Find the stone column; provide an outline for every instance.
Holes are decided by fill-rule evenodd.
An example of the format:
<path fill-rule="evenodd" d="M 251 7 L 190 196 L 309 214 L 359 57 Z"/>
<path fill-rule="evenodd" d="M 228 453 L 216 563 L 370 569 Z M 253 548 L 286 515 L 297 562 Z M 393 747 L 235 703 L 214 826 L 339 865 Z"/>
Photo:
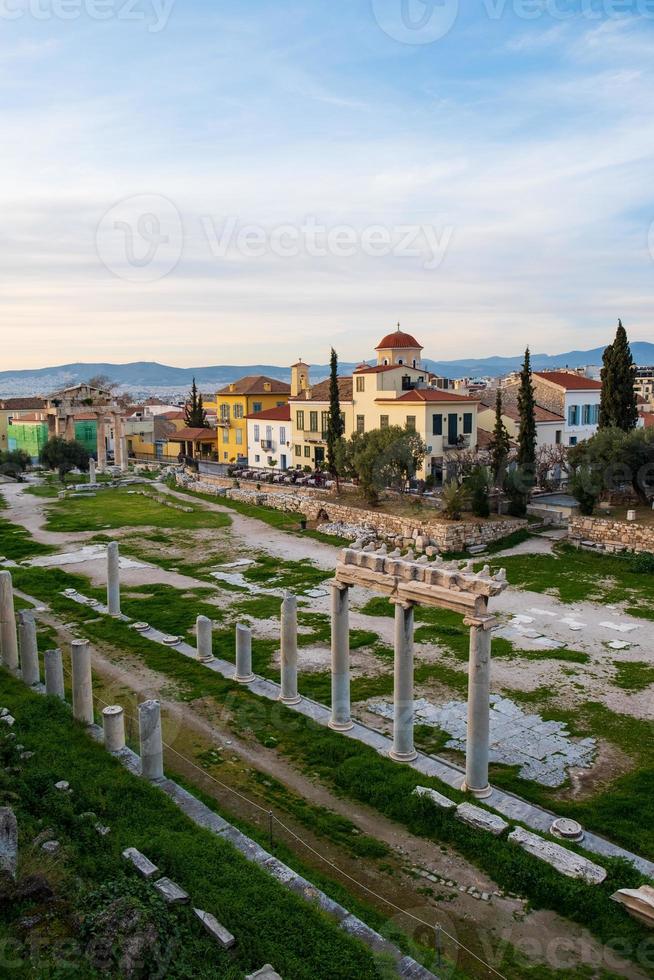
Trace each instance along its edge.
<path fill-rule="evenodd" d="M 98 417 L 97 422 L 97 457 L 98 471 L 103 472 L 106 468 L 106 426 L 104 417 Z"/>
<path fill-rule="evenodd" d="M 113 422 L 114 442 L 114 465 L 124 470 L 124 465 L 123 450 L 124 446 L 122 434 L 122 421 L 119 415 L 115 414 L 112 417 Z"/>
<path fill-rule="evenodd" d="M 92 456 L 89 460 L 89 485 L 96 485 L 96 461 Z"/>
<path fill-rule="evenodd" d="M 107 547 L 107 602 L 108 610 L 110 615 L 116 617 L 120 616 L 120 583 L 119 560 L 119 547 L 117 541 L 111 541 Z"/>
<path fill-rule="evenodd" d="M 22 679 L 29 687 L 40 683 L 40 670 L 38 653 L 36 625 L 33 611 L 27 610 L 19 612 L 20 665 Z"/>
<path fill-rule="evenodd" d="M 75 421 L 74 416 L 70 415 L 66 415 L 65 424 L 65 431 L 64 436 L 67 441 L 75 441 Z"/>
<path fill-rule="evenodd" d="M 102 716 L 105 748 L 110 752 L 119 752 L 126 747 L 125 737 L 124 714 L 123 708 L 118 705 L 112 705 L 104 708 L 102 712 Z"/>
<path fill-rule="evenodd" d="M 46 694 L 58 697 L 62 700 L 65 700 L 65 693 L 63 667 L 62 654 L 60 649 L 51 649 L 44 652 L 44 669 Z"/>
<path fill-rule="evenodd" d="M 236 669 L 235 680 L 240 683 L 248 683 L 255 679 L 252 669 L 251 632 L 250 628 L 239 623 L 236 627 Z"/>
<path fill-rule="evenodd" d="M 207 616 L 199 615 L 196 621 L 197 643 L 197 654 L 199 661 L 206 662 L 213 660 L 212 635 L 212 622 Z"/>
<path fill-rule="evenodd" d="M 164 778 L 163 759 L 163 746 L 160 711 L 160 702 L 156 700 L 148 700 L 138 705 L 141 765 L 141 773 L 143 777 L 153 781 L 159 781 Z"/>
<path fill-rule="evenodd" d="M 332 709 L 329 727 L 338 731 L 347 731 L 353 728 L 350 712 L 349 617 L 349 588 L 334 581 L 331 585 L 332 592 L 331 601 L 331 666 L 332 676 L 331 683 Z"/>
<path fill-rule="evenodd" d="M 413 652 L 414 608 L 412 603 L 395 602 L 394 686 L 394 711 L 393 746 L 389 753 L 391 758 L 399 762 L 409 762 L 417 757 L 413 740 L 414 716 L 414 661 Z"/>
<path fill-rule="evenodd" d="M 72 668 L 73 714 L 76 719 L 88 725 L 93 724 L 94 720 L 92 685 L 91 656 L 89 640 L 73 640 L 71 644 L 71 664 Z"/>
<path fill-rule="evenodd" d="M 298 704 L 301 698 L 298 692 L 297 677 L 297 660 L 298 656 L 297 643 L 297 601 L 296 596 L 290 593 L 286 593 L 281 606 L 281 689 L 280 700 L 287 704 Z"/>
<path fill-rule="evenodd" d="M 464 622 L 470 629 L 470 648 L 466 756 L 466 777 L 461 789 L 479 798 L 487 798 L 492 792 L 488 779 L 489 747 L 490 686 L 491 644 L 491 629 L 495 621 L 492 616 L 468 617 Z"/>
<path fill-rule="evenodd" d="M 121 434 L 120 438 L 121 456 L 122 461 L 121 466 L 123 472 L 128 472 L 129 468 L 129 459 L 127 445 L 127 439 L 124 433 L 124 424 L 121 419 Z"/>
<path fill-rule="evenodd" d="M 16 673 L 18 669 L 18 646 L 15 613 L 14 608 L 13 587 L 11 573 L 3 569 L 0 573 L 0 649 L 3 664 L 11 671 Z"/>

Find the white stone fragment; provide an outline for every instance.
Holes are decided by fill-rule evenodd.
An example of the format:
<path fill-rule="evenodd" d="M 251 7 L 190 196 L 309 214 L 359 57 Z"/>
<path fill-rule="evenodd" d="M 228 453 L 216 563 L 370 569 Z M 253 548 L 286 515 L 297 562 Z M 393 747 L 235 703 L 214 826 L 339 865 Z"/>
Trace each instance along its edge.
<path fill-rule="evenodd" d="M 60 780 L 54 784 L 56 789 L 62 792 L 66 792 L 67 793 L 71 791 L 69 782 L 64 780 Z"/>
<path fill-rule="evenodd" d="M 221 925 L 213 915 L 200 909 L 194 908 L 193 911 L 206 930 L 219 944 L 224 949 L 231 949 L 236 943 L 236 939 L 225 927 Z"/>
<path fill-rule="evenodd" d="M 123 858 L 131 862 L 137 871 L 146 879 L 152 878 L 159 870 L 157 866 L 153 863 L 143 854 L 134 847 L 130 847 L 122 852 Z"/>
<path fill-rule="evenodd" d="M 0 721 L 7 725 L 7 726 L 12 727 L 15 722 L 15 718 L 9 714 L 6 714 L 0 717 Z"/>
<path fill-rule="evenodd" d="M 58 852 L 60 848 L 60 842 L 56 840 L 51 840 L 43 843 L 41 849 L 46 853 L 50 854 L 54 854 Z"/>
<path fill-rule="evenodd" d="M 456 810 L 456 818 L 473 828 L 483 830 L 490 833 L 494 836 L 500 836 L 510 825 L 499 816 L 489 812 L 470 803 L 461 803 Z"/>
<path fill-rule="evenodd" d="M 509 835 L 508 840 L 515 843 L 528 853 L 551 866 L 560 873 L 568 877 L 585 881 L 589 885 L 599 885 L 605 880 L 607 873 L 605 869 L 583 857 L 556 843 L 548 841 L 536 834 L 517 826 Z"/>
<path fill-rule="evenodd" d="M 456 808 L 457 804 L 445 796 L 430 788 L 418 786 L 414 789 L 413 794 L 417 796 L 427 798 L 437 807 L 444 810 L 451 810 Z"/>
<path fill-rule="evenodd" d="M 189 895 L 179 886 L 167 877 L 163 877 L 154 883 L 155 888 L 168 904 L 186 904 L 189 900 Z"/>

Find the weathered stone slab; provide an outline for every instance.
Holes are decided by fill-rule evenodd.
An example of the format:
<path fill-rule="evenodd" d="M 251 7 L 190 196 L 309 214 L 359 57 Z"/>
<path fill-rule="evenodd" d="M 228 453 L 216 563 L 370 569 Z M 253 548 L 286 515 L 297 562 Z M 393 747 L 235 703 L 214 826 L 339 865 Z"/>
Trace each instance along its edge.
<path fill-rule="evenodd" d="M 212 811 L 204 804 L 180 786 L 171 780 L 164 780 L 160 787 L 178 806 L 184 813 L 198 825 L 219 834 L 231 825 L 217 814 Z"/>
<path fill-rule="evenodd" d="M 452 810 L 456 808 L 457 804 L 445 796 L 430 788 L 417 786 L 412 794 L 428 799 L 437 807 L 444 810 Z"/>
<path fill-rule="evenodd" d="M 648 885 L 643 885 L 638 889 L 620 889 L 611 896 L 612 900 L 624 906 L 632 916 L 651 928 L 654 928 L 654 888 Z"/>
<path fill-rule="evenodd" d="M 509 824 L 500 817 L 470 803 L 462 803 L 457 807 L 455 815 L 457 819 L 476 829 L 482 830 L 490 833 L 494 836 L 499 836 L 508 828 Z"/>
<path fill-rule="evenodd" d="M 568 877 L 582 880 L 591 885 L 601 884 L 607 876 L 606 870 L 598 865 L 558 844 L 554 843 L 520 827 L 516 827 L 509 836 L 508 840 L 515 843 L 528 853 L 553 867 L 560 873 Z"/>
<path fill-rule="evenodd" d="M 389 954 L 395 958 L 398 951 L 396 947 L 385 939 L 357 917 L 350 913 L 341 923 L 341 928 L 346 932 L 363 942 L 376 952 Z"/>
<path fill-rule="evenodd" d="M 18 840 L 17 821 L 13 810 L 9 807 L 1 807 L 0 812 L 0 870 L 15 879 L 16 874 L 18 851 Z"/>
<path fill-rule="evenodd" d="M 134 847 L 130 847 L 122 852 L 123 858 L 131 862 L 135 868 L 144 878 L 149 879 L 159 872 L 159 868 L 143 854 Z"/>
<path fill-rule="evenodd" d="M 167 877 L 163 877 L 154 883 L 155 888 L 168 904 L 186 904 L 189 900 L 189 895 L 179 886 Z"/>
<path fill-rule="evenodd" d="M 281 976 L 276 972 L 270 964 L 266 964 L 262 967 L 253 973 L 246 976 L 245 980 L 282 980 Z"/>
<path fill-rule="evenodd" d="M 397 965 L 397 974 L 406 980 L 437 980 L 436 976 L 419 963 L 409 956 L 404 956 Z"/>
<path fill-rule="evenodd" d="M 223 926 L 222 926 L 212 914 L 194 907 L 193 911 L 206 930 L 218 943 L 224 949 L 231 949 L 236 943 L 236 938 Z"/>

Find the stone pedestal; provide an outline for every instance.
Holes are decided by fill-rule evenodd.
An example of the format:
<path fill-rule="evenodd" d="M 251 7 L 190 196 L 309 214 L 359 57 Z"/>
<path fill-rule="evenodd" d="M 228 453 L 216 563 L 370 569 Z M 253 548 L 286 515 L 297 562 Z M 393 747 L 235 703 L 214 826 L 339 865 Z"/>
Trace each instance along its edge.
<path fill-rule="evenodd" d="M 0 649 L 3 664 L 15 674 L 18 670 L 18 645 L 13 593 L 12 577 L 9 571 L 3 569 L 0 573 Z"/>
<path fill-rule="evenodd" d="M 96 484 L 96 464 L 95 460 L 92 456 L 89 460 L 89 482 L 92 486 Z"/>
<path fill-rule="evenodd" d="M 141 765 L 141 772 L 144 778 L 154 781 L 160 781 L 164 779 L 163 758 L 163 745 L 160 712 L 160 702 L 156 700 L 148 700 L 138 706 Z"/>
<path fill-rule="evenodd" d="M 255 679 L 252 669 L 251 632 L 250 628 L 239 623 L 236 627 L 236 638 L 235 642 L 236 658 L 236 669 L 235 680 L 240 683 L 248 683 Z"/>
<path fill-rule="evenodd" d="M 466 758 L 466 777 L 461 789 L 478 798 L 487 798 L 492 792 L 488 779 L 489 751 L 491 637 L 491 629 L 495 622 L 492 616 L 465 619 L 465 625 L 470 626 L 470 645 Z"/>
<path fill-rule="evenodd" d="M 109 614 L 116 617 L 120 616 L 120 583 L 119 560 L 119 547 L 117 542 L 113 541 L 107 545 L 107 603 Z"/>
<path fill-rule="evenodd" d="M 30 609 L 19 612 L 19 636 L 21 677 L 25 684 L 32 686 L 40 683 L 40 671 L 37 641 L 37 634 L 34 614 Z"/>
<path fill-rule="evenodd" d="M 347 731 L 352 729 L 353 725 L 351 718 L 350 697 L 349 602 L 349 588 L 333 582 L 331 588 L 331 683 L 332 709 L 329 727 L 338 731 Z"/>
<path fill-rule="evenodd" d="M 60 649 L 51 649 L 45 651 L 44 658 L 44 670 L 46 694 L 58 697 L 62 700 L 65 700 L 65 693 L 63 667 L 62 653 Z"/>
<path fill-rule="evenodd" d="M 411 762 L 417 757 L 413 740 L 414 714 L 414 656 L 413 651 L 414 609 L 413 604 L 397 602 L 395 606 L 394 682 L 394 711 L 393 746 L 389 753 L 392 759 L 399 762 Z"/>
<path fill-rule="evenodd" d="M 104 708 L 102 712 L 102 716 L 105 748 L 110 752 L 119 752 L 126 746 L 125 737 L 124 714 L 123 708 L 118 705 L 112 705 Z"/>
<path fill-rule="evenodd" d="M 73 714 L 76 719 L 88 725 L 93 724 L 94 720 L 92 685 L 92 677 L 90 643 L 86 640 L 73 640 L 71 644 L 71 657 L 73 704 Z"/>
<path fill-rule="evenodd" d="M 199 615 L 196 620 L 196 631 L 197 637 L 196 646 L 198 659 L 203 662 L 207 662 L 213 660 L 212 637 L 212 622 L 207 616 Z"/>
<path fill-rule="evenodd" d="M 297 704 L 301 699 L 298 692 L 297 669 L 298 652 L 297 647 L 297 601 L 295 595 L 287 593 L 283 600 L 281 610 L 281 689 L 280 700 L 287 704 Z"/>

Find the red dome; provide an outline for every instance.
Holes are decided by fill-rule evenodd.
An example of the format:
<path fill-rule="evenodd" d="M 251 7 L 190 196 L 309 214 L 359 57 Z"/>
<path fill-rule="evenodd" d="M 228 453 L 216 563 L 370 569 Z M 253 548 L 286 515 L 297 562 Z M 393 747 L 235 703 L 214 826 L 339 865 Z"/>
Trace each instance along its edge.
<path fill-rule="evenodd" d="M 412 336 L 402 331 L 398 328 L 395 332 L 389 334 L 382 339 L 375 350 L 402 349 L 410 349 L 423 350 L 422 345 Z"/>

